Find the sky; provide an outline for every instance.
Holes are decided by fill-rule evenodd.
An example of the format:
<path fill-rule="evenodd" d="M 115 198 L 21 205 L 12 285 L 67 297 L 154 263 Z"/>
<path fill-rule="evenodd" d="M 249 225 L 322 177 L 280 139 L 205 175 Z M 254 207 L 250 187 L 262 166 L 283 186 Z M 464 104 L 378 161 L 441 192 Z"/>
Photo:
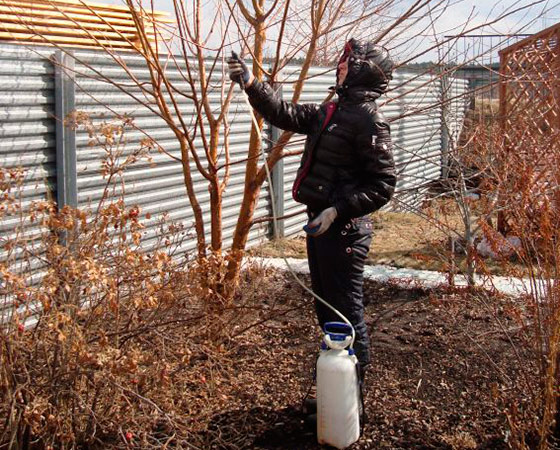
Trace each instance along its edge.
<path fill-rule="evenodd" d="M 426 29 L 428 17 L 421 19 L 415 26 L 411 27 L 397 37 L 389 39 L 384 44 L 393 49 L 402 60 L 406 60 L 424 51 L 433 45 L 436 40 L 441 40 L 447 35 L 455 35 L 461 32 L 468 19 L 469 27 L 494 21 L 506 11 L 526 7 L 521 11 L 504 18 L 496 23 L 474 31 L 469 34 L 500 34 L 535 33 L 556 23 L 560 22 L 560 0 L 551 1 L 533 0 L 448 0 L 451 4 L 441 16 L 437 18 L 433 28 Z M 495 46 L 500 39 L 474 39 L 462 39 L 454 43 L 455 58 L 468 57 L 468 52 L 480 52 L 482 48 L 486 53 L 486 47 Z M 155 9 L 169 12 L 173 15 L 172 0 L 148 0 L 154 2 Z M 438 59 L 441 54 L 436 51 L 427 51 L 421 56 L 416 58 L 413 62 L 433 61 Z M 397 15 L 403 12 L 408 5 L 412 4 L 414 0 L 401 0 L 391 13 Z M 214 11 L 210 5 L 207 9 L 208 18 L 205 22 L 209 27 Z M 105 3 L 122 4 L 124 0 L 97 0 Z M 303 4 L 308 4 L 310 0 L 292 0 L 299 1 Z M 495 58 L 491 51 L 488 51 L 488 58 Z M 206 0 L 209 5 L 215 0 Z M 182 0 L 187 4 L 193 0 Z M 250 4 L 250 0 L 244 0 L 246 4 Z M 431 4 L 436 4 L 438 0 L 433 0 Z"/>

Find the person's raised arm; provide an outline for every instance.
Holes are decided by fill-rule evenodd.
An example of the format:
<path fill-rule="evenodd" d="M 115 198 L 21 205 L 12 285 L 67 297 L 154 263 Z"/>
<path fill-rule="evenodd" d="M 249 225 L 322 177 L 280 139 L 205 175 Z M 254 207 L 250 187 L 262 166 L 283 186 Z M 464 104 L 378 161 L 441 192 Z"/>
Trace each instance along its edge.
<path fill-rule="evenodd" d="M 282 129 L 302 134 L 309 134 L 313 123 L 321 107 L 316 104 L 298 104 L 287 102 L 279 98 L 268 83 L 263 83 L 258 81 L 249 70 L 245 62 L 232 52 L 232 57 L 228 58 L 228 66 L 229 76 L 231 80 L 238 83 L 247 94 L 251 105 L 272 125 Z"/>

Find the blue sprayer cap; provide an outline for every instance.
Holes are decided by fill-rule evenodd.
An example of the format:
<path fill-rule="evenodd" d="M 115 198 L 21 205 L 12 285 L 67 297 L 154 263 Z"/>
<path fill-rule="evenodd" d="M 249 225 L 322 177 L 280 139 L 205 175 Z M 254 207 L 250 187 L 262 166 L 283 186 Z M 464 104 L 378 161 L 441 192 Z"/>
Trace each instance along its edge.
<path fill-rule="evenodd" d="M 330 336 L 332 341 L 341 341 L 345 340 L 347 336 L 352 336 L 352 328 L 348 324 L 341 322 L 326 322 L 323 327 L 323 331 Z"/>

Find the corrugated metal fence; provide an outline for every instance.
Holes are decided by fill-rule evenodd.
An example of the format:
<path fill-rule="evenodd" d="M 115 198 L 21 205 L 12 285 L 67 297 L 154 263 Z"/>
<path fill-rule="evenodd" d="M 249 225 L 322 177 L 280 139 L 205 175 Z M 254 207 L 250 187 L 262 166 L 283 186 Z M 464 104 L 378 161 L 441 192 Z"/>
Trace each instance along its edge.
<path fill-rule="evenodd" d="M 25 47 L 8 46 L 0 46 L 0 165 L 6 169 L 24 168 L 25 175 L 21 189 L 22 196 L 20 205 L 23 217 L 32 202 L 44 200 L 54 193 L 56 182 L 56 122 L 54 118 L 55 112 L 55 67 L 48 58 Z M 0 213 L 0 263 L 25 273 L 39 275 L 44 264 L 40 258 L 31 257 L 25 248 L 6 246 L 6 240 L 15 238 L 27 241 L 27 250 L 32 249 L 42 244 L 36 239 L 41 230 L 38 223 L 23 219 L 16 214 L 3 217 Z M 35 254 L 41 254 L 41 249 L 37 248 Z M 0 288 L 3 283 L 0 276 Z"/>
<path fill-rule="evenodd" d="M 96 124 L 115 114 L 127 114 L 134 118 L 134 127 L 126 133 L 127 145 L 132 148 L 139 146 L 141 140 L 148 136 L 158 142 L 168 154 L 180 159 L 179 143 L 166 122 L 130 96 L 142 97 L 139 87 L 129 81 L 129 75 L 120 67 L 115 64 L 109 56 L 89 51 L 74 52 L 76 84 L 75 110 L 86 112 Z M 160 214 L 167 212 L 170 220 L 190 225 L 193 219 L 186 192 L 181 164 L 167 155 L 159 153 L 153 155 L 153 164 L 138 162 L 124 173 L 125 187 L 125 200 L 127 204 L 138 204 L 144 213 L 150 213 L 152 218 L 148 221 L 144 239 L 146 245 L 157 237 L 158 231 L 157 225 Z M 79 207 L 98 203 L 107 181 L 100 175 L 100 163 L 103 149 L 89 145 L 90 138 L 85 131 L 78 131 L 76 138 L 77 166 L 77 197 Z M 223 201 L 223 221 L 224 245 L 228 246 L 231 242 L 244 188 L 244 164 L 231 164 L 230 179 Z M 246 156 L 251 120 L 246 104 L 236 101 L 231 108 L 230 156 L 232 162 L 243 160 Z M 198 172 L 193 161 L 191 165 L 196 195 L 202 207 L 206 224 L 210 221 L 209 195 L 207 181 Z M 126 56 L 125 60 L 128 68 L 139 81 L 149 82 L 149 74 L 142 57 Z M 188 94 L 191 89 L 178 70 L 169 69 L 166 74 L 174 84 L 174 88 Z M 265 183 L 256 213 L 256 218 L 269 215 L 269 191 Z M 250 243 L 262 241 L 266 235 L 266 229 L 255 226 L 249 237 Z M 101 80 L 96 72 L 100 72 L 122 86 L 130 85 L 126 92 Z M 220 110 L 220 95 L 213 92 L 209 94 L 211 108 L 215 112 Z M 185 102 L 181 109 L 187 120 L 194 111 L 191 101 Z M 184 251 L 195 248 L 195 239 L 185 242 Z M 211 82 L 221 85 L 221 70 Z M 199 138 L 195 143 L 202 149 L 202 144 Z M 105 106 L 110 105 L 111 112 Z"/>
<path fill-rule="evenodd" d="M 84 208 L 100 199 L 106 182 L 100 174 L 102 148 L 90 145 L 90 138 L 85 131 L 65 128 L 59 118 L 74 110 L 84 111 L 97 123 L 125 113 L 134 118 L 135 128 L 126 133 L 128 147 L 137 146 L 142 138 L 149 135 L 175 157 L 181 154 L 173 134 L 163 121 L 129 95 L 142 93 L 132 82 L 126 93 L 99 78 L 100 73 L 118 82 L 126 83 L 128 75 L 105 54 L 93 51 L 76 51 L 73 58 L 51 49 L 10 45 L 0 45 L 0 163 L 6 168 L 21 166 L 27 170 L 24 186 L 23 210 L 33 201 L 44 199 L 49 195 L 71 205 Z M 392 83 L 393 88 L 380 108 L 392 123 L 396 162 L 399 173 L 398 193 L 391 207 L 401 209 L 417 207 L 431 182 L 438 179 L 442 172 L 442 128 L 441 87 L 439 81 L 399 71 Z M 128 204 L 137 204 L 152 216 L 143 241 L 148 245 L 158 236 L 157 218 L 166 211 L 171 219 L 191 225 L 192 213 L 186 194 L 180 163 L 163 154 L 154 157 L 155 166 L 140 162 L 124 174 L 125 199 Z M 284 235 L 289 236 L 300 231 L 303 222 L 302 207 L 291 199 L 291 187 L 299 162 L 299 156 L 286 157 L 275 169 L 275 177 L 284 186 L 278 202 L 284 215 L 293 215 L 281 223 Z M 224 200 L 224 246 L 230 245 L 242 196 L 244 179 L 243 164 L 234 164 Z M 247 106 L 238 99 L 231 108 L 230 150 L 232 161 L 242 161 L 245 157 L 251 124 Z M 317 67 L 312 69 L 300 102 L 322 102 L 333 81 L 335 72 Z M 460 129 L 466 84 L 455 80 L 452 91 L 458 97 L 450 107 L 457 112 L 455 130 Z M 149 80 L 144 60 L 138 56 L 128 55 L 123 57 L 129 69 L 141 80 Z M 207 185 L 202 176 L 196 176 L 195 187 L 207 219 L 210 213 Z M 298 67 L 289 67 L 284 70 L 285 82 L 280 84 L 284 99 L 292 98 L 292 82 L 297 75 Z M 270 215 L 270 192 L 266 185 L 262 190 L 256 214 L 256 218 Z M 270 236 L 268 226 L 255 226 L 250 235 L 250 244 L 261 242 Z M 189 90 L 177 69 L 169 68 L 167 74 L 180 89 Z M 6 220 L 0 220 L 0 235 L 12 233 L 16 224 Z M 64 58 L 64 65 L 71 70 L 56 70 L 52 58 Z M 24 232 L 30 237 L 37 234 L 37 225 L 29 223 Z M 216 111 L 220 108 L 219 95 L 210 94 L 211 105 Z M 192 105 L 186 101 L 180 108 L 186 112 L 193 111 Z M 195 242 L 191 239 L 183 246 L 185 251 L 194 248 Z M 296 149 L 304 144 L 296 136 L 291 148 Z M 214 81 L 216 85 L 222 85 L 222 74 L 219 70 Z M 0 248 L 0 262 L 8 257 L 6 251 Z M 274 137 L 274 131 L 267 127 L 264 133 Z"/>

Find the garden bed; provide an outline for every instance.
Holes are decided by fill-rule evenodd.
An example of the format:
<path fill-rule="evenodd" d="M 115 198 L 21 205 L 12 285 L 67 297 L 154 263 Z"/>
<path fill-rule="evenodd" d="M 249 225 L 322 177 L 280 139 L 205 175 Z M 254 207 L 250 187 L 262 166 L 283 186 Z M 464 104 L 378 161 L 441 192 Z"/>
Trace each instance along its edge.
<path fill-rule="evenodd" d="M 25 446 L 21 448 L 160 449 L 318 449 L 314 431 L 306 427 L 299 407 L 312 381 L 312 374 L 321 339 L 310 296 L 288 275 L 255 264 L 244 273 L 235 303 L 222 310 L 188 299 L 170 305 L 164 321 L 123 332 L 117 340 L 108 320 L 96 324 L 86 347 L 80 350 L 79 365 L 70 365 L 59 387 L 48 381 L 50 372 L 34 359 L 27 363 L 36 373 L 30 385 L 20 385 L 29 397 L 16 396 L 16 411 L 21 411 L 34 432 L 21 440 L 32 442 L 39 434 L 53 445 Z M 405 289 L 365 282 L 366 320 L 371 336 L 373 362 L 366 378 L 365 408 L 368 418 L 363 437 L 352 449 L 493 449 L 506 449 L 507 423 L 505 411 L 511 403 L 523 410 L 527 393 L 535 390 L 534 363 L 519 309 L 514 300 L 454 290 Z M 20 329 L 22 340 L 18 358 L 27 358 L 26 348 L 32 348 L 33 335 Z M 5 423 L 8 403 L 3 403 L 0 418 Z M 70 391 L 77 403 L 64 402 Z M 149 310 L 140 314 L 148 318 Z"/>
<path fill-rule="evenodd" d="M 367 300 L 366 319 L 371 335 L 373 362 L 366 381 L 366 411 L 369 418 L 362 438 L 352 449 L 506 449 L 506 420 L 503 405 L 510 401 L 523 405 L 526 386 L 521 381 L 532 370 L 529 355 L 525 350 L 524 335 L 499 299 L 476 298 L 460 292 L 428 292 L 417 290 L 405 290 L 368 283 L 366 287 Z M 281 294 L 282 308 L 295 309 L 253 329 L 231 351 L 232 364 L 221 384 L 229 400 L 221 405 L 210 403 L 205 416 L 208 423 L 199 423 L 200 429 L 197 435 L 207 448 L 318 449 L 313 430 L 306 428 L 299 410 L 300 403 L 309 385 L 320 338 L 311 304 L 296 308 L 305 297 L 290 279 L 286 277 Z"/>

